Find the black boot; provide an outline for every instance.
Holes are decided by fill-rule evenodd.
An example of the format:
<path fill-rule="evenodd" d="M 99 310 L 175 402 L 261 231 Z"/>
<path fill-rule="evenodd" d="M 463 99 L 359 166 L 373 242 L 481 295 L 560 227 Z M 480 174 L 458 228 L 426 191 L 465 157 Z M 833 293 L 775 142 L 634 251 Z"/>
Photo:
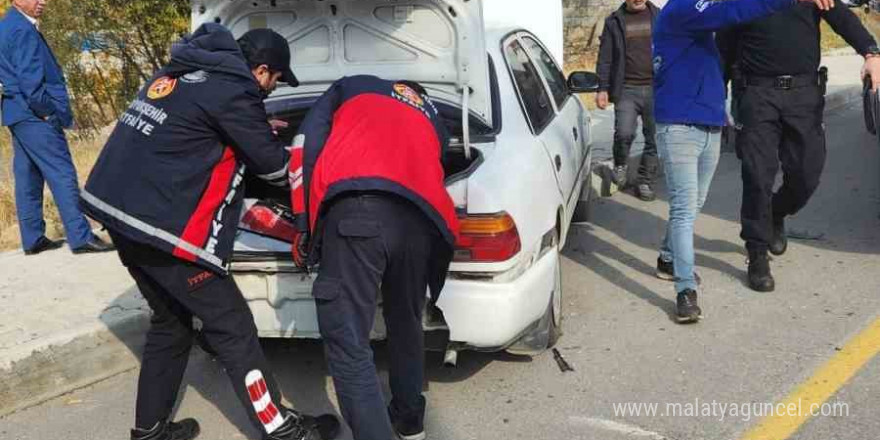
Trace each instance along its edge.
<path fill-rule="evenodd" d="M 773 237 L 768 248 L 772 254 L 779 256 L 784 254 L 787 249 L 787 238 L 784 218 L 782 219 L 774 219 L 773 226 Z"/>
<path fill-rule="evenodd" d="M 702 312 L 698 304 L 696 291 L 691 289 L 686 289 L 677 294 L 677 301 L 676 318 L 679 323 L 690 323 L 699 321 L 702 317 Z"/>
<path fill-rule="evenodd" d="M 138 429 L 136 428 L 131 430 L 130 440 L 191 440 L 196 438 L 200 432 L 200 428 L 198 422 L 193 419 L 184 419 L 178 422 L 159 422 L 156 426 L 149 430 Z"/>
<path fill-rule="evenodd" d="M 775 281 L 771 273 L 769 261 L 771 261 L 766 250 L 749 250 L 748 277 L 749 283 L 749 287 L 753 290 L 760 292 L 771 292 L 775 290 Z"/>
<path fill-rule="evenodd" d="M 270 434 L 264 436 L 264 440 L 331 440 L 337 437 L 340 431 L 340 424 L 338 420 L 335 416 L 328 414 L 315 417 L 307 415 L 288 409 L 283 409 L 286 414 L 284 424 Z"/>

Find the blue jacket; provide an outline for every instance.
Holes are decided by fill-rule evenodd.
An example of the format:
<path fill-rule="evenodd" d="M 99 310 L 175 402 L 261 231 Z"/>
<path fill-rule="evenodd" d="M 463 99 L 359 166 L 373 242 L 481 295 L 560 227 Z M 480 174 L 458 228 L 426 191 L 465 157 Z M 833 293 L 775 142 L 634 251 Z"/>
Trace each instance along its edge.
<path fill-rule="evenodd" d="M 33 117 L 48 118 L 53 125 L 64 127 L 71 127 L 73 120 L 65 79 L 61 68 L 43 37 L 25 16 L 14 7 L 10 7 L 0 22 L 0 81 L 5 89 L 2 107 L 2 125 L 9 126 Z"/>
<path fill-rule="evenodd" d="M 657 123 L 725 126 L 725 87 L 723 81 L 720 56 L 714 40 L 714 32 L 729 26 L 747 22 L 795 5 L 796 0 L 670 0 L 662 10 L 655 25 L 653 34 L 654 58 L 655 116 Z"/>

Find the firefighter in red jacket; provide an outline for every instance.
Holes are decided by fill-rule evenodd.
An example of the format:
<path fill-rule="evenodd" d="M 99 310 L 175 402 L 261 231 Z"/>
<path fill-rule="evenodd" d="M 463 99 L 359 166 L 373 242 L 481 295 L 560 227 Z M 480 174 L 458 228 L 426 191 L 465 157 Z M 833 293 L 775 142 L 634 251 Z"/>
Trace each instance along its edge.
<path fill-rule="evenodd" d="M 302 233 L 294 243 L 294 259 L 302 264 L 320 263 L 320 271 L 314 287 L 320 329 L 343 416 L 351 427 L 356 440 L 390 440 L 395 432 L 404 440 L 424 439 L 425 398 L 421 395 L 424 372 L 424 340 L 422 314 L 429 286 L 435 298 L 442 287 L 451 258 L 458 228 L 454 205 L 445 188 L 441 158 L 448 140 L 438 112 L 421 85 L 406 81 L 387 81 L 371 76 L 353 76 L 336 81 L 309 112 L 293 145 L 290 176 L 294 211 L 301 214 L 301 230 L 312 231 L 310 244 Z M 390 383 L 393 399 L 386 408 L 369 341 L 380 294 L 390 350 Z"/>

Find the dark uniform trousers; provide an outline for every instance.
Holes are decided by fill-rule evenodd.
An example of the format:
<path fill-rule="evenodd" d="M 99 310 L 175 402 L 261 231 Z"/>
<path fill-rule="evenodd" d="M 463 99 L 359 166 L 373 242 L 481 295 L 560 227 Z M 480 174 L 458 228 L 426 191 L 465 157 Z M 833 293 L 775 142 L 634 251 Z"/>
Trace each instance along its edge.
<path fill-rule="evenodd" d="M 424 339 L 422 315 L 426 300 L 432 253 L 436 246 L 445 246 L 437 228 L 419 208 L 410 202 L 392 195 L 350 195 L 333 202 L 322 219 L 320 272 L 313 289 L 316 300 L 319 323 L 329 369 L 334 381 L 342 414 L 350 426 L 356 440 L 390 440 L 393 436 L 388 410 L 397 419 L 408 425 L 424 423 L 425 401 L 422 392 L 424 373 Z M 391 406 L 386 407 L 370 344 L 370 333 L 373 326 L 380 294 L 387 332 L 390 363 Z"/>
<path fill-rule="evenodd" d="M 774 221 L 796 213 L 805 206 L 818 186 L 826 157 L 825 135 L 823 122 L 824 96 L 819 85 L 785 89 L 748 85 L 738 96 L 738 121 L 743 125 L 737 136 L 737 148 L 742 160 L 743 198 L 741 212 L 742 231 L 741 235 L 748 249 L 762 251 L 767 249 L 772 238 Z M 783 183 L 777 191 L 773 191 L 780 162 L 783 170 Z"/>
<path fill-rule="evenodd" d="M 203 322 L 202 332 L 207 343 L 216 353 L 232 383 L 234 391 L 251 420 L 261 432 L 266 432 L 255 411 L 253 400 L 260 396 L 250 394 L 245 379 L 250 372 L 259 371 L 265 381 L 263 385 L 276 405 L 281 403 L 277 385 L 259 344 L 256 327 L 251 313 L 242 294 L 231 277 L 224 277 L 146 245 L 132 241 L 111 231 L 111 236 L 117 247 L 119 255 L 153 312 L 144 350 L 137 392 L 136 415 L 136 428 L 151 429 L 157 422 L 168 420 L 175 403 L 194 340 L 193 315 Z"/>

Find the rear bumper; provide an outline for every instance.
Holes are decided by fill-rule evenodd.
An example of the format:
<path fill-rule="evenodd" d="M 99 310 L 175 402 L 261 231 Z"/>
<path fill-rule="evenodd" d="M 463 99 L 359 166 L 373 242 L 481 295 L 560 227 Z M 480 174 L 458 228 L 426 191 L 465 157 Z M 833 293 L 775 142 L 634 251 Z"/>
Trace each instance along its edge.
<path fill-rule="evenodd" d="M 532 324 L 539 320 L 547 309 L 553 287 L 558 261 L 558 251 L 554 248 L 547 252 L 519 277 L 511 281 L 502 283 L 484 280 L 448 279 L 437 305 L 443 312 L 449 333 L 449 341 L 455 345 L 478 350 L 501 350 L 515 342 Z M 315 276 L 298 273 L 270 273 L 258 271 L 240 271 L 233 267 L 233 274 L 251 309 L 260 337 L 320 339 L 314 300 L 310 293 Z M 371 339 L 385 339 L 385 330 L 380 308 L 377 312 Z"/>

